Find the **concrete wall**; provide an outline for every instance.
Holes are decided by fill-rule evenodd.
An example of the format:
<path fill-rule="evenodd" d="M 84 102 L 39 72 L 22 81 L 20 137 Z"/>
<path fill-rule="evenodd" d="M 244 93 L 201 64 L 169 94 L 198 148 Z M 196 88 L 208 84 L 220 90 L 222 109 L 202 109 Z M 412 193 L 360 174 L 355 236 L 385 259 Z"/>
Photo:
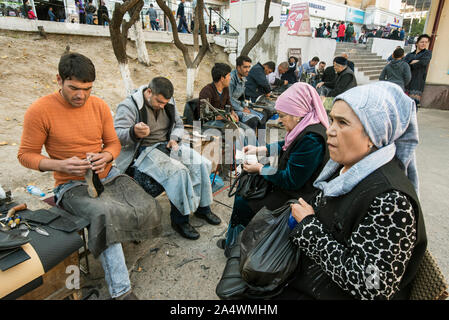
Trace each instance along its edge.
<path fill-rule="evenodd" d="M 426 79 L 426 83 L 433 84 L 442 84 L 449 85 L 449 60 L 448 56 L 449 48 L 449 43 L 447 33 L 449 29 L 449 3 L 446 1 L 443 8 L 438 27 L 436 40 L 432 52 L 432 59 L 428 70 L 428 74 Z M 432 4 L 429 16 L 428 15 L 427 26 L 425 33 L 431 35 L 434 24 L 437 9 L 439 1 L 432 1 Z"/>
<path fill-rule="evenodd" d="M 372 53 L 375 53 L 380 56 L 385 60 L 391 55 L 396 48 L 398 46 L 402 46 L 400 47 L 404 48 L 404 41 L 391 40 L 387 39 L 377 38 L 368 38 L 368 42 L 367 43 L 368 47 L 372 47 L 370 49 Z"/>
<path fill-rule="evenodd" d="M 274 61 L 277 65 L 282 62 L 288 60 L 288 50 L 291 48 L 301 48 L 302 62 L 311 60 L 314 56 L 318 56 L 322 60 L 328 65 L 332 64 L 336 47 L 336 41 L 331 39 L 293 36 L 287 34 L 287 26 L 280 27 L 268 28 L 264 35 L 261 39 L 251 51 L 249 55 L 255 65 L 258 61 L 264 63 L 268 61 Z M 248 34 L 248 39 L 256 32 L 255 28 L 240 32 L 241 36 L 239 37 L 238 52 L 240 52 L 246 42 L 244 34 Z"/>
<path fill-rule="evenodd" d="M 449 61 L 448 57 L 449 47 L 449 43 L 447 40 L 447 30 L 449 30 L 449 4 L 446 0 L 441 14 L 434 46 L 432 52 L 432 59 L 430 63 L 426 80 L 426 85 L 421 100 L 421 105 L 424 107 L 436 108 L 449 110 Z M 425 33 L 431 35 L 435 20 L 439 1 L 432 1 L 432 2 L 426 28 Z"/>
<path fill-rule="evenodd" d="M 279 41 L 279 27 L 269 27 L 266 31 L 263 36 L 253 49 L 250 51 L 249 56 L 253 61 L 253 65 L 259 62 L 264 63 L 271 60 L 276 62 L 278 45 Z M 242 48 L 246 43 L 256 32 L 255 27 L 250 29 L 246 29 L 241 32 L 239 39 L 239 48 L 238 52 L 240 53 Z"/>

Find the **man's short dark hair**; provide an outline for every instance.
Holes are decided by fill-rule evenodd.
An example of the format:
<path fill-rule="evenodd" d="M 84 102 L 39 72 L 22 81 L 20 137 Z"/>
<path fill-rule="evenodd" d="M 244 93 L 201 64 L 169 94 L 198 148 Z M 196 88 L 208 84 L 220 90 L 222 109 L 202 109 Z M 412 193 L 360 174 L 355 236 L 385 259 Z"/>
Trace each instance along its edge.
<path fill-rule="evenodd" d="M 173 85 L 170 80 L 164 77 L 154 77 L 150 82 L 148 86 L 149 89 L 151 89 L 152 94 L 157 95 L 161 95 L 166 99 L 171 99 L 173 95 L 174 91 L 174 89 Z"/>
<path fill-rule="evenodd" d="M 326 62 L 325 61 L 321 61 L 319 64 L 321 65 L 322 64 L 326 65 Z"/>
<path fill-rule="evenodd" d="M 153 4 L 151 2 L 150 7 L 153 7 Z"/>
<path fill-rule="evenodd" d="M 236 62 L 236 66 L 242 66 L 244 62 L 247 62 L 252 63 L 252 61 L 248 56 L 244 56 L 242 55 L 238 57 L 237 56 Z"/>
<path fill-rule="evenodd" d="M 396 59 L 401 58 L 404 54 L 404 49 L 402 48 L 398 48 L 396 49 L 395 49 L 393 53 L 393 57 Z"/>
<path fill-rule="evenodd" d="M 58 67 L 58 72 L 63 82 L 67 79 L 70 80 L 76 79 L 76 80 L 87 83 L 95 81 L 96 74 L 94 65 L 91 60 L 87 57 L 81 54 L 77 53 L 68 53 L 61 56 Z"/>
<path fill-rule="evenodd" d="M 316 56 L 312 58 L 312 62 L 313 61 L 319 62 L 320 61 L 319 57 Z"/>
<path fill-rule="evenodd" d="M 232 70 L 230 66 L 228 64 L 222 63 L 215 63 L 211 71 L 212 78 L 214 82 L 219 82 L 222 77 L 226 77 Z"/>
<path fill-rule="evenodd" d="M 265 67 L 265 65 L 271 70 L 273 71 L 271 72 L 274 72 L 276 67 L 275 63 L 273 61 L 269 61 L 263 64 Z"/>

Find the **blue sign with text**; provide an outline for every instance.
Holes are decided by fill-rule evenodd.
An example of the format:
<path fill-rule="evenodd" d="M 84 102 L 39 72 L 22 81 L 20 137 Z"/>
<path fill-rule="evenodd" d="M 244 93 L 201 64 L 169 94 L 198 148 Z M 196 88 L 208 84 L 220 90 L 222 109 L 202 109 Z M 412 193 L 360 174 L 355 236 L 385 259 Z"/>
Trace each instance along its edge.
<path fill-rule="evenodd" d="M 352 8 L 347 8 L 346 15 L 346 21 L 362 24 L 364 23 L 365 13 L 364 11 Z"/>

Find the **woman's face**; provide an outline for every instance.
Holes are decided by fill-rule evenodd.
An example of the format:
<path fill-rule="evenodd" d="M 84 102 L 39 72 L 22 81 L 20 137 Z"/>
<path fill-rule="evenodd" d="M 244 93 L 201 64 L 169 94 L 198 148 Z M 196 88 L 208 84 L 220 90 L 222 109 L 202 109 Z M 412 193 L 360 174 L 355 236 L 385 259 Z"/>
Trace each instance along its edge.
<path fill-rule="evenodd" d="M 429 39 L 425 37 L 424 37 L 417 43 L 417 48 L 418 46 L 419 50 L 423 50 L 428 48 L 429 43 Z"/>
<path fill-rule="evenodd" d="M 280 111 L 278 111 L 280 121 L 286 130 L 288 132 L 289 132 L 294 129 L 295 126 L 300 122 L 301 118 L 301 117 L 292 116 Z"/>
<path fill-rule="evenodd" d="M 360 120 L 346 102 L 339 100 L 334 103 L 332 110 L 329 115 L 331 120 L 330 126 L 327 130 L 327 142 L 331 159 L 340 164 L 344 165 L 345 171 L 366 156 L 371 150 L 372 143 L 366 134 Z"/>

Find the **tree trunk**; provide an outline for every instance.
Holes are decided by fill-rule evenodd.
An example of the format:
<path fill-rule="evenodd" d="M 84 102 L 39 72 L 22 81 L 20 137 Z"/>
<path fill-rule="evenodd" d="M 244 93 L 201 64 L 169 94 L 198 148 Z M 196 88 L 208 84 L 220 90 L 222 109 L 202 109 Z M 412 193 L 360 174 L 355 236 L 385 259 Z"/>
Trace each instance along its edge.
<path fill-rule="evenodd" d="M 248 56 L 249 53 L 253 48 L 260 40 L 270 24 L 273 20 L 273 16 L 269 17 L 269 12 L 270 4 L 271 0 L 266 0 L 266 1 L 264 9 L 264 19 L 262 23 L 257 26 L 257 30 L 252 39 L 247 42 L 243 48 L 240 54 L 241 55 Z"/>
<path fill-rule="evenodd" d="M 187 68 L 187 73 L 186 92 L 186 97 L 187 101 L 192 99 L 194 94 L 194 84 L 196 76 L 196 70 L 199 68 Z"/>
<path fill-rule="evenodd" d="M 194 12 L 194 29 L 192 30 L 193 34 L 194 44 L 193 53 L 193 57 L 195 57 L 198 55 L 199 51 L 199 38 L 198 33 L 200 29 L 199 28 L 198 8 L 198 6 L 196 6 Z M 199 68 L 198 66 L 195 70 L 194 80 L 195 79 L 198 77 L 199 70 Z"/>
<path fill-rule="evenodd" d="M 129 69 L 128 64 L 129 63 L 119 63 L 119 67 L 122 78 L 124 83 L 125 91 L 127 96 L 131 94 L 131 92 L 134 88 L 134 86 Z"/>
<path fill-rule="evenodd" d="M 204 8 L 204 0 L 198 0 L 195 11 L 199 13 L 194 15 L 197 16 L 198 22 L 195 21 L 194 29 L 199 28 L 201 36 L 201 47 L 196 55 L 194 55 L 193 61 L 189 55 L 189 51 L 186 45 L 180 41 L 175 18 L 168 6 L 163 0 L 155 0 L 168 18 L 172 27 L 173 39 L 176 47 L 182 52 L 187 69 L 186 94 L 188 100 L 193 99 L 194 89 L 194 85 L 196 70 L 204 57 L 209 47 L 204 22 L 203 12 Z M 195 30 L 194 32 L 194 42 L 195 40 Z"/>
<path fill-rule="evenodd" d="M 151 65 L 150 64 L 150 61 L 144 38 L 141 21 L 139 19 L 133 26 L 133 30 L 135 33 L 135 41 L 137 50 L 138 60 L 141 63 L 147 66 Z"/>
<path fill-rule="evenodd" d="M 115 5 L 112 18 L 109 22 L 109 27 L 112 47 L 113 47 L 114 54 L 117 60 L 124 84 L 126 94 L 129 95 L 134 86 L 131 77 L 128 65 L 128 60 L 126 52 L 127 39 L 129 28 L 138 20 L 140 11 L 143 6 L 143 0 L 128 0 L 120 4 L 116 2 Z M 127 11 L 129 12 L 131 17 L 127 23 L 123 18 Z"/>

